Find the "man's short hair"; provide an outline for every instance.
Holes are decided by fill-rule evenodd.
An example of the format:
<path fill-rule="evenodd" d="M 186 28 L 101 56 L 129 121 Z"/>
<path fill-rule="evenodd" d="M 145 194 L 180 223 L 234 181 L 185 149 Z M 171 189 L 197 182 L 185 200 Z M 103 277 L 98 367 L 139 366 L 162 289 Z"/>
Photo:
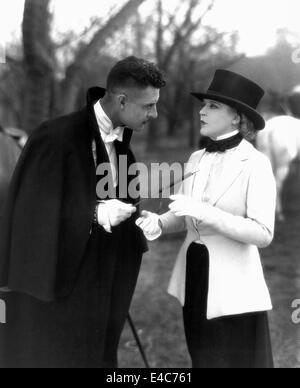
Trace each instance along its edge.
<path fill-rule="evenodd" d="M 135 87 L 143 89 L 151 86 L 155 88 L 159 89 L 165 86 L 166 84 L 165 78 L 163 72 L 153 63 L 146 60 L 137 58 L 133 56 L 131 56 L 117 63 L 111 70 L 108 76 L 107 81 L 107 90 L 111 92 L 118 88 L 123 87 Z"/>

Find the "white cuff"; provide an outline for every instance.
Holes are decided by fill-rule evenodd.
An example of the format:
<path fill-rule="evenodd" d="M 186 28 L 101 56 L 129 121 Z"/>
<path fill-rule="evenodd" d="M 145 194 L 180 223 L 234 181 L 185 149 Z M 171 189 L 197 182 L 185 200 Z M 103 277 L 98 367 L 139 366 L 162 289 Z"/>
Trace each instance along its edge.
<path fill-rule="evenodd" d="M 104 200 L 103 202 L 99 203 L 97 216 L 98 220 L 98 224 L 104 228 L 107 233 L 112 233 L 110 221 L 109 216 L 108 207 Z"/>

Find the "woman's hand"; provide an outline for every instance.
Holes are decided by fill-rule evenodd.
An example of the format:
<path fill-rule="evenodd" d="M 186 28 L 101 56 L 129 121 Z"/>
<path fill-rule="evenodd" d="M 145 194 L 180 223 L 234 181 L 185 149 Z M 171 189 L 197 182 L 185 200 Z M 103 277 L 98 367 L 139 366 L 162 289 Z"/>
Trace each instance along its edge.
<path fill-rule="evenodd" d="M 142 217 L 141 217 L 136 221 L 136 225 L 141 228 L 144 233 L 145 237 L 150 241 L 152 241 L 156 239 L 161 236 L 162 232 L 162 228 L 161 228 L 159 216 L 157 214 L 145 211 L 142 212 Z"/>
<path fill-rule="evenodd" d="M 185 216 L 191 217 L 201 222 L 207 221 L 211 212 L 213 208 L 211 205 L 206 204 L 191 197 L 186 196 L 182 195 L 175 195 L 170 197 L 173 202 L 169 206 L 170 211 L 177 217 L 187 217 Z"/>

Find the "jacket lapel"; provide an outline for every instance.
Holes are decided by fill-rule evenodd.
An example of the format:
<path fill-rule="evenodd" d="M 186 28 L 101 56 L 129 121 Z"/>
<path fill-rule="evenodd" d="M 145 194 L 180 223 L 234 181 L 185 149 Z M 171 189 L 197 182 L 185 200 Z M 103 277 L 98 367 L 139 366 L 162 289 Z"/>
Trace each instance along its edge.
<path fill-rule="evenodd" d="M 232 155 L 230 161 L 227 162 L 224 171 L 224 179 L 220 180 L 220 181 L 210 202 L 214 207 L 224 194 L 228 191 L 238 178 L 241 174 L 246 166 L 245 162 L 250 158 L 252 147 L 246 140 L 243 140 L 236 150 Z"/>
<path fill-rule="evenodd" d="M 185 195 L 192 196 L 193 190 L 195 183 L 196 176 L 197 176 L 200 163 L 205 153 L 205 150 L 202 151 L 201 150 L 197 157 L 193 162 L 189 162 L 189 163 L 186 170 L 186 174 L 191 173 L 196 173 L 190 178 L 189 178 L 185 181 L 183 186 L 184 188 L 183 192 L 187 194 Z M 198 172 L 201 173 L 201 171 Z"/>

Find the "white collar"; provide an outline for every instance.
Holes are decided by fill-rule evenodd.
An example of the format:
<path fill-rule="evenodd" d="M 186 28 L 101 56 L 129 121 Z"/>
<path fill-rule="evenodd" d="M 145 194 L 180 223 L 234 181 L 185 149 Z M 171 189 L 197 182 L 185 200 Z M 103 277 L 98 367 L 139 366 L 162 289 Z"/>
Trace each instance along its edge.
<path fill-rule="evenodd" d="M 239 132 L 239 130 L 234 130 L 236 131 L 233 131 L 224 135 L 220 136 L 216 139 L 217 141 L 224 140 L 228 139 L 238 134 Z"/>
<path fill-rule="evenodd" d="M 103 109 L 101 105 L 101 100 L 99 100 L 94 106 L 95 113 L 97 121 L 103 141 L 106 143 L 111 143 L 115 141 L 116 140 L 123 141 L 123 139 L 125 127 L 120 127 L 114 128 L 112 122 Z"/>

